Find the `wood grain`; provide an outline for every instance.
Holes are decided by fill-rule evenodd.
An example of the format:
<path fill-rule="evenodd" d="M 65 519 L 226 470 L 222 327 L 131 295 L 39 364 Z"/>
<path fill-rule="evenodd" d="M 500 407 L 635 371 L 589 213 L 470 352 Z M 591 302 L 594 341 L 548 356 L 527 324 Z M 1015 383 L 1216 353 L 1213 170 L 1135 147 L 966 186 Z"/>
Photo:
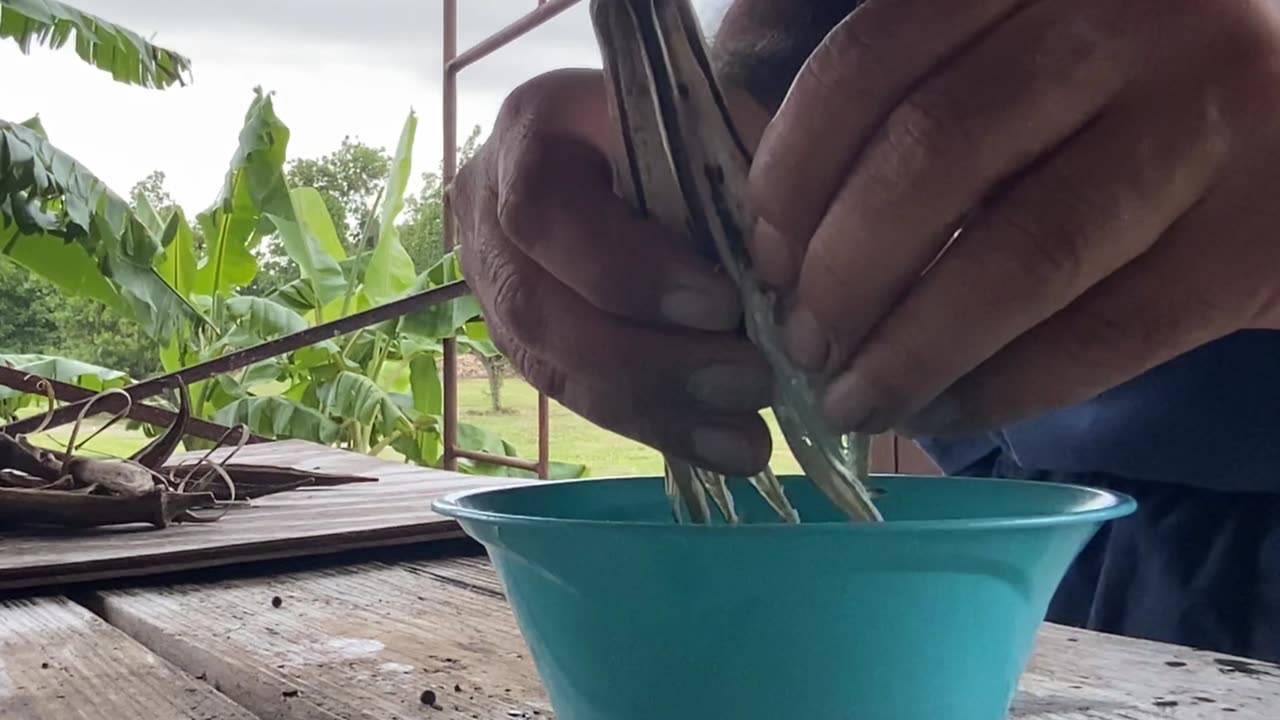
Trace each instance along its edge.
<path fill-rule="evenodd" d="M 441 711 L 431 716 L 451 720 L 471 718 L 553 717 L 492 569 L 484 559 L 445 558 L 383 562 L 276 576 L 103 592 L 93 596 L 96 609 L 114 624 L 190 673 L 207 673 L 228 696 L 265 718 L 288 719 L 400 720 L 421 717 L 420 694 L 429 689 L 436 693 Z M 1179 720 L 1275 718 L 1280 707 L 1280 668 L 1166 646 L 1046 626 L 1013 717 L 1022 720 Z M 279 609 L 270 603 L 276 595 L 283 600 Z"/>
<path fill-rule="evenodd" d="M 328 488 L 306 488 L 253 501 L 251 507 L 233 510 L 216 524 L 184 525 L 158 530 L 143 525 L 82 531 L 18 532 L 0 534 L 0 590 L 39 587 L 113 578 L 133 577 L 261 560 L 317 555 L 373 547 L 398 545 L 462 536 L 457 524 L 431 511 L 432 500 L 457 491 L 513 484 L 520 481 L 475 477 L 392 462 L 299 441 L 290 441 L 248 446 L 236 455 L 235 461 L 377 477 L 379 482 Z"/>
<path fill-rule="evenodd" d="M 79 605 L 57 597 L 0 601 L 0 718 L 11 720 L 256 720 L 254 716 L 205 684 L 159 658 Z"/>
<path fill-rule="evenodd" d="M 95 593 L 90 604 L 112 623 L 174 663 L 206 676 L 224 693 L 259 716 L 276 720 L 419 720 L 428 709 L 421 702 L 423 691 L 435 692 L 438 708 L 429 717 L 444 719 L 553 717 L 499 586 L 485 560 L 453 559 L 445 561 L 386 562 L 255 579 Z M 201 617 L 197 625 L 184 625 L 183 617 Z M 273 597 L 281 597 L 280 608 L 273 607 Z"/>

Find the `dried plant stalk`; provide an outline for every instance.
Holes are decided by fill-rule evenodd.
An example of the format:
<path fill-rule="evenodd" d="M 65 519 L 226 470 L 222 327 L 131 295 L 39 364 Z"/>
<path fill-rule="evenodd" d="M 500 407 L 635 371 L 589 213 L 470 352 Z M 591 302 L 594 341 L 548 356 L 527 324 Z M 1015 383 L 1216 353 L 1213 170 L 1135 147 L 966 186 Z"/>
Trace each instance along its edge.
<path fill-rule="evenodd" d="M 673 228 L 687 230 L 727 271 L 741 290 L 748 336 L 760 348 L 775 372 L 774 410 L 786 439 L 808 477 L 853 521 L 878 521 L 882 519 L 866 486 L 869 471 L 870 437 L 844 437 L 823 420 L 818 403 L 823 379 L 797 369 L 783 350 L 776 297 L 755 280 L 745 242 L 752 221 L 746 203 L 750 154 L 738 134 L 710 62 L 700 27 L 688 0 L 592 0 L 591 12 L 604 62 L 611 110 L 622 131 L 628 164 L 618 181 L 624 195 L 639 211 Z M 730 497 L 723 476 L 690 466 L 683 460 L 667 458 L 668 489 L 675 505 L 683 505 L 694 522 L 707 522 L 704 486 L 714 498 Z M 800 520 L 773 471 L 766 470 L 751 480 L 785 521 Z"/>
<path fill-rule="evenodd" d="M 213 507 L 217 502 L 210 494 L 180 494 L 157 489 L 146 495 L 127 497 L 89 494 L 51 490 L 0 488 L 0 525 L 53 526 L 68 528 L 84 528 L 147 523 L 159 528 L 167 527 L 178 517 L 194 509 Z"/>
<path fill-rule="evenodd" d="M 98 401 L 117 390 L 98 395 L 84 406 L 65 450 L 46 449 L 31 444 L 25 436 L 12 437 L 0 431 L 0 526 L 54 526 L 76 529 L 142 523 L 161 528 L 183 522 L 213 522 L 247 498 L 255 498 L 308 485 L 333 486 L 359 482 L 376 482 L 376 478 L 336 475 L 248 464 L 226 465 L 249 437 L 246 427 L 232 428 L 214 448 L 193 464 L 180 463 L 164 468 L 184 435 L 190 416 L 190 399 L 186 386 L 179 381 L 180 409 L 172 426 L 129 458 L 99 458 L 78 454 L 77 440 L 83 422 Z M 237 432 L 240 443 L 218 461 L 211 460 L 211 454 Z M 213 515 L 201 514 L 201 510 L 213 510 Z M 55 409 L 51 400 L 49 413 Z"/>

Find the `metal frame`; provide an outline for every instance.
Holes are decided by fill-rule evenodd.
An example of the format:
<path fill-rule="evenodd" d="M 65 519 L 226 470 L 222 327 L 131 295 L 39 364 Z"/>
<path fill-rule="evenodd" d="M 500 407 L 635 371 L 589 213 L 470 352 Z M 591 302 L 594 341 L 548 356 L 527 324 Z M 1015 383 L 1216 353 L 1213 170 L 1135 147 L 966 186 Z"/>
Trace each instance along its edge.
<path fill-rule="evenodd" d="M 443 0 L 443 184 L 446 190 L 443 218 L 443 246 L 447 253 L 455 247 L 456 228 L 449 205 L 448 190 L 457 173 L 457 112 L 458 78 L 461 71 L 515 41 L 581 1 L 577 0 L 539 0 L 534 10 L 461 54 L 457 47 L 457 0 Z M 458 406 L 457 393 L 457 345 L 454 339 L 444 341 L 444 408 L 443 463 L 447 470 L 456 470 L 458 458 L 464 458 L 532 471 L 545 480 L 549 475 L 549 400 L 543 392 L 538 395 L 538 454 L 536 463 L 464 450 L 457 445 Z"/>

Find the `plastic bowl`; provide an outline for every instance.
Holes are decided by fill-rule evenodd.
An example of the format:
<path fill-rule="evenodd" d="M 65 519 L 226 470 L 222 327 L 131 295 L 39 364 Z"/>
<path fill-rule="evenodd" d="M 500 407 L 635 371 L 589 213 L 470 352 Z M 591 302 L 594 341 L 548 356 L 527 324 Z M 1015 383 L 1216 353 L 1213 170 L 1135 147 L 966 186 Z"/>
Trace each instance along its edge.
<path fill-rule="evenodd" d="M 847 523 L 808 481 L 790 476 L 783 481 L 805 523 L 784 526 L 745 481 L 731 483 L 745 526 L 674 524 L 660 478 L 623 478 L 536 484 L 453 495 L 436 502 L 436 511 L 459 520 L 464 530 L 488 549 L 559 720 L 998 720 L 1006 716 L 1051 598 L 1070 564 L 1104 523 L 1135 511 L 1135 501 L 1119 494 L 1066 485 L 985 479 L 876 476 L 885 524 Z"/>

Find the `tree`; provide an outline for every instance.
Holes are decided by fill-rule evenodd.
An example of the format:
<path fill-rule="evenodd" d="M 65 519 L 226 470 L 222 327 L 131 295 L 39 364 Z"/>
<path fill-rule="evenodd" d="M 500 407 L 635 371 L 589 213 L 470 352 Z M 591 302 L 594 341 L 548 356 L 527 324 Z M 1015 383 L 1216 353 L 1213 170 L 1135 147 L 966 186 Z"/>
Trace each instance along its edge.
<path fill-rule="evenodd" d="M 176 204 L 165 187 L 166 175 L 163 171 L 155 170 L 134 185 L 129 194 L 132 207 L 136 210 L 140 202 L 140 198 L 144 198 L 159 215 L 166 215 L 175 208 Z"/>
<path fill-rule="evenodd" d="M 142 332 L 136 323 L 105 306 L 84 298 L 58 296 L 55 300 L 46 304 L 46 314 L 57 326 L 57 343 L 45 349 L 43 353 L 69 357 L 122 371 L 135 378 L 149 377 L 162 369 L 155 350 L 156 343 Z"/>
<path fill-rule="evenodd" d="M 376 198 L 382 191 L 385 184 L 391 159 L 385 148 L 371 146 L 348 136 L 343 139 L 338 149 L 319 158 L 301 158 L 289 163 L 286 173 L 287 181 L 294 187 L 310 187 L 319 192 L 335 225 L 343 236 L 343 243 L 349 251 L 356 247 Z"/>
<path fill-rule="evenodd" d="M 57 297 L 57 291 L 51 285 L 31 275 L 6 258 L 0 256 L 0 354 L 45 354 L 58 344 L 60 339 L 59 328 L 49 312 Z"/>

